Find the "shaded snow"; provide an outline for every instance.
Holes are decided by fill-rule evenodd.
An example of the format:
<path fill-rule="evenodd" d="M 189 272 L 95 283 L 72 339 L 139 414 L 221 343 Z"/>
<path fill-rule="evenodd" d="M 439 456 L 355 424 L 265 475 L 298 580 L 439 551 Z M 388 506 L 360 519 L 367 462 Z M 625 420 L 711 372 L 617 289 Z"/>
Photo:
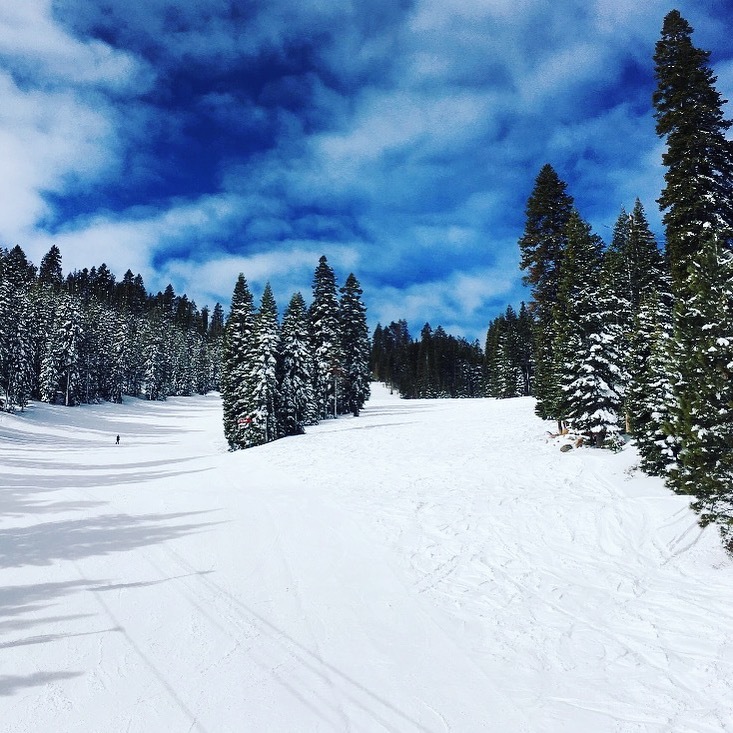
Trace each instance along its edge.
<path fill-rule="evenodd" d="M 712 529 L 700 532 L 684 498 L 671 495 L 658 481 L 629 470 L 635 455 L 582 449 L 561 454 L 527 400 L 400 401 L 379 387 L 360 418 L 325 422 L 303 435 L 239 453 L 226 453 L 217 396 L 67 409 L 34 403 L 24 416 L 0 416 L 0 719 L 3 731 L 418 731 L 466 733 L 484 731 L 733 731 L 733 568 Z"/>

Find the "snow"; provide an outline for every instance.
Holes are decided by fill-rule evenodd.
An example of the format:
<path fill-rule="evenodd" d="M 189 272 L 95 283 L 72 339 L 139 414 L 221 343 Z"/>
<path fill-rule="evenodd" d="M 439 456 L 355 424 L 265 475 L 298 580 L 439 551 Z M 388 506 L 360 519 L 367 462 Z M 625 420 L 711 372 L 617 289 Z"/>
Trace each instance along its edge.
<path fill-rule="evenodd" d="M 3 731 L 207 731 L 321 731 L 478 732 L 733 731 L 733 563 L 723 552 L 714 528 L 700 530 L 684 499 L 632 469 L 636 456 L 629 446 L 618 454 L 585 448 L 563 453 L 534 414 L 531 399 L 402 401 L 377 385 L 361 417 L 326 421 L 303 435 L 234 454 L 225 451 L 218 396 L 68 408 L 33 403 L 24 415 L 0 416 L 0 719 Z"/>

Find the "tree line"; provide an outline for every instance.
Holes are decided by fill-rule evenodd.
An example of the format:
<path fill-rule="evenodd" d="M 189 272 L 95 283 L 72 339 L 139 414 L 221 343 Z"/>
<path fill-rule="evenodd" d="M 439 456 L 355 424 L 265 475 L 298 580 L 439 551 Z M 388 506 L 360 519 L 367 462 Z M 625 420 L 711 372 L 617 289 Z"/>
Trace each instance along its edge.
<path fill-rule="evenodd" d="M 10 412 L 24 408 L 31 399 L 68 405 L 105 401 L 120 402 L 126 394 L 157 400 L 173 395 L 202 394 L 219 387 L 224 320 L 222 307 L 218 303 L 211 314 L 206 306 L 200 310 L 186 295 L 177 296 L 171 286 L 153 296 L 147 292 L 142 277 L 128 270 L 119 281 L 104 264 L 63 275 L 61 253 L 54 244 L 36 268 L 19 246 L 0 250 L 0 409 Z"/>
<path fill-rule="evenodd" d="M 423 326 L 419 339 L 415 340 L 410 336 L 407 321 L 401 320 L 383 327 L 379 323 L 373 332 L 370 362 L 373 378 L 386 384 L 397 390 L 403 398 L 478 397 L 484 395 L 483 371 L 483 353 L 478 342 L 469 343 L 463 338 L 458 338 L 449 334 L 439 325 L 434 331 L 428 323 Z"/>
<path fill-rule="evenodd" d="M 409 396 L 535 396 L 537 415 L 557 422 L 558 432 L 571 432 L 590 445 L 618 449 L 628 434 L 635 439 L 643 471 L 662 476 L 674 491 L 691 496 L 702 525 L 717 523 L 727 548 L 733 553 L 733 142 L 725 136 L 733 123 L 723 116 L 723 105 L 709 61 L 710 53 L 693 45 L 691 25 L 675 10 L 666 15 L 654 55 L 657 86 L 652 98 L 657 135 L 667 144 L 663 157 L 665 184 L 658 201 L 664 217 L 665 247 L 660 251 L 640 201 L 618 215 L 609 244 L 605 244 L 579 212 L 567 187 L 550 164 L 541 167 L 526 205 L 525 227 L 519 242 L 524 283 L 531 288 L 531 301 L 517 313 L 512 307 L 490 323 L 482 360 L 479 348 L 425 327 L 418 340 L 411 340 L 404 320 L 375 331 L 371 365 L 376 376 Z"/>
<path fill-rule="evenodd" d="M 448 334 L 441 325 L 434 329 L 426 322 L 417 339 L 410 336 L 408 323 L 403 319 L 384 326 L 378 323 L 373 333 L 370 362 L 373 378 L 386 384 L 406 398 L 467 398 L 488 397 L 505 398 L 532 394 L 533 359 L 533 317 L 523 302 L 518 314 L 510 304 L 505 312 L 490 322 L 484 348 L 476 341 L 470 342 L 463 338 Z"/>
<path fill-rule="evenodd" d="M 607 249 L 579 214 L 565 185 L 549 165 L 542 167 L 527 205 L 525 230 L 520 242 L 525 281 L 532 288 L 534 384 L 538 415 L 557 421 L 558 427 L 583 434 L 594 445 L 618 447 L 623 431 L 634 436 L 645 472 L 662 476 L 674 491 L 691 496 L 702 525 L 717 523 L 727 548 L 733 552 L 733 143 L 725 136 L 732 123 L 723 116 L 724 101 L 715 87 L 716 79 L 709 65 L 709 53 L 692 44 L 692 26 L 675 10 L 666 15 L 654 56 L 657 86 L 652 98 L 657 134 L 667 144 L 663 157 L 665 185 L 658 200 L 662 212 L 666 246 L 660 254 L 638 200 L 631 213 L 621 212 Z"/>
<path fill-rule="evenodd" d="M 300 291 L 293 295 L 279 324 L 277 308 L 270 284 L 266 284 L 257 309 L 245 276 L 240 274 L 236 283 L 224 331 L 221 384 L 225 436 L 232 450 L 260 445 L 284 437 L 303 433 L 307 426 L 348 413 L 358 416 L 370 393 L 370 344 L 362 288 L 353 273 L 348 276 L 343 287 L 337 289 L 336 276 L 326 257 L 322 256 L 315 271 L 312 285 L 313 299 L 308 307 Z"/>

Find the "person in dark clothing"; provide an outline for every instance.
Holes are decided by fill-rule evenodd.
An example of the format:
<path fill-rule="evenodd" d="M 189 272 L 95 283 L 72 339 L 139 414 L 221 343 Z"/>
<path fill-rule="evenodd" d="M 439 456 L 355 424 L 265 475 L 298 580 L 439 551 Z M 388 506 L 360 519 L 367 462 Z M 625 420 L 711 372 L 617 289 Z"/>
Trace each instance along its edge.
<path fill-rule="evenodd" d="M 118 445 L 120 442 L 120 437 L 118 434 L 116 437 L 116 444 Z"/>

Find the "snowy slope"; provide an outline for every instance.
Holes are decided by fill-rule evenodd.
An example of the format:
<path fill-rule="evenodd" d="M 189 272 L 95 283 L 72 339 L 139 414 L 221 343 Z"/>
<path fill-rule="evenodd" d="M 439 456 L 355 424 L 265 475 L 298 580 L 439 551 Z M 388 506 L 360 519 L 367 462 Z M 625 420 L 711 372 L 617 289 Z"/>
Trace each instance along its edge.
<path fill-rule="evenodd" d="M 531 400 L 401 401 L 380 388 L 360 418 L 326 422 L 303 435 L 235 454 L 226 453 L 221 433 L 220 404 L 216 396 L 69 409 L 35 404 L 22 416 L 0 416 L 0 728 L 4 731 L 208 731 L 377 731 L 470 733 L 474 731 L 733 731 L 733 565 L 723 552 L 713 529 L 700 532 L 683 498 L 667 493 L 660 481 L 632 472 L 633 451 L 618 455 L 585 449 L 562 454 L 533 415 Z"/>

